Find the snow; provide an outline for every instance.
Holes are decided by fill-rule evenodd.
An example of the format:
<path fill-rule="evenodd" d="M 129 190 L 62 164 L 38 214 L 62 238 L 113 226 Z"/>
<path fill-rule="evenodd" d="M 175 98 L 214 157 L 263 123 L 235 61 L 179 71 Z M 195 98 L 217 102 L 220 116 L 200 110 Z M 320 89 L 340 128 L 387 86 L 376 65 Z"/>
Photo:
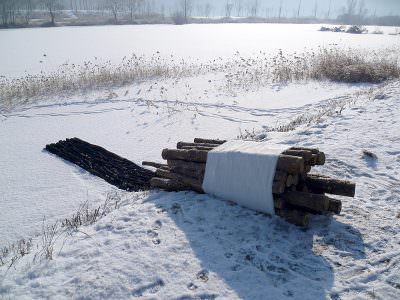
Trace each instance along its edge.
<path fill-rule="evenodd" d="M 30 253 L 14 264 L 0 267 L 0 298 L 10 299 L 55 298 L 79 298 L 240 299 L 400 299 L 400 212 L 399 207 L 400 171 L 400 81 L 379 85 L 355 85 L 309 82 L 263 86 L 253 90 L 227 90 L 221 74 L 204 74 L 197 77 L 147 81 L 111 90 L 98 90 L 88 94 L 61 95 L 25 105 L 0 115 L 0 248 L 20 238 L 33 237 L 34 246 Z M 189 192 L 171 193 L 158 191 L 134 193 L 119 192 L 102 180 L 44 151 L 45 144 L 75 136 L 96 144 L 138 163 L 144 160 L 161 161 L 161 148 L 173 148 L 178 141 L 189 141 L 195 137 L 234 139 L 240 135 L 257 138 L 271 144 L 286 147 L 296 144 L 319 148 L 327 154 L 327 164 L 315 170 L 333 177 L 355 181 L 357 186 L 355 199 L 339 198 L 344 202 L 341 216 L 315 216 L 308 231 L 286 223 L 281 218 L 252 211 L 231 202 Z M 10 77 L 55 68 L 66 60 L 78 63 L 93 57 L 120 62 L 121 57 L 134 51 L 148 54 L 160 50 L 164 56 L 173 53 L 179 57 L 205 60 L 219 55 L 228 59 L 236 51 L 249 55 L 260 50 L 283 48 L 290 51 L 334 42 L 344 45 L 377 49 L 398 44 L 398 37 L 386 35 L 354 35 L 318 32 L 319 25 L 225 24 L 218 25 L 160 26 L 106 26 L 102 27 L 0 30 L 0 74 Z M 60 235 L 54 243 L 53 260 L 46 260 L 41 252 L 43 224 L 52 224 L 75 213 L 84 201 L 95 207 L 102 204 L 110 192 L 119 193 L 121 204 L 97 222 Z M 302 116 L 303 124 L 289 132 L 269 132 L 272 128 Z M 344 109 L 325 113 L 321 112 L 334 103 L 344 105 Z M 363 148 L 375 154 L 377 159 L 364 156 Z M 314 116 L 319 120 L 307 123 Z M 161 86 L 168 90 L 160 94 Z"/>
<path fill-rule="evenodd" d="M 327 163 L 319 170 L 332 177 L 355 180 L 357 186 L 355 199 L 339 198 L 344 202 L 341 215 L 330 218 L 323 216 L 314 217 L 309 230 L 303 230 L 287 223 L 278 217 L 270 217 L 247 209 L 230 202 L 190 192 L 169 193 L 161 192 L 123 194 L 124 201 L 121 207 L 91 226 L 83 227 L 77 232 L 56 243 L 55 259 L 32 263 L 31 255 L 26 256 L 1 279 L 0 293 L 9 298 L 96 298 L 225 299 L 399 299 L 399 280 L 400 252 L 399 191 L 400 140 L 398 136 L 400 117 L 400 82 L 393 82 L 380 90 L 372 97 L 360 97 L 354 105 L 331 117 L 324 118 L 320 123 L 303 126 L 292 132 L 267 134 L 267 141 L 289 146 L 296 143 L 312 147 L 317 146 L 327 154 Z M 377 160 L 371 160 L 361 155 L 364 148 L 376 154 Z"/>
<path fill-rule="evenodd" d="M 223 199 L 232 201 L 242 206 L 261 212 L 273 215 L 275 214 L 272 188 L 278 157 L 285 149 L 285 147 L 273 147 L 269 142 L 259 142 L 249 141 L 233 140 L 217 147 L 208 153 L 205 174 L 203 182 L 203 189 L 206 193 Z"/>
<path fill-rule="evenodd" d="M 81 203 L 87 201 L 95 203 L 102 202 L 109 185 L 99 179 L 88 174 L 77 167 L 67 163 L 43 151 L 45 145 L 65 138 L 76 137 L 101 146 L 139 164 L 142 160 L 161 161 L 161 149 L 169 147 L 173 149 L 178 141 L 191 141 L 194 137 L 225 138 L 235 138 L 240 134 L 261 130 L 265 127 L 272 127 L 300 112 L 313 109 L 312 104 L 318 101 L 333 101 L 343 99 L 349 91 L 354 94 L 370 87 L 351 87 L 344 85 L 311 83 L 302 85 L 278 86 L 263 88 L 257 92 L 241 93 L 235 97 L 223 95 L 217 81 L 204 94 L 203 85 L 209 84 L 205 77 L 184 79 L 177 84 L 158 82 L 159 86 L 167 86 L 170 93 L 162 96 L 153 89 L 149 92 L 145 92 L 154 82 L 144 83 L 115 91 L 119 95 L 124 95 L 128 88 L 129 94 L 109 99 L 107 95 L 100 93 L 83 97 L 77 101 L 77 96 L 59 99 L 49 99 L 47 104 L 30 105 L 3 115 L 0 128 L 0 170 L 0 207 L 0 218 L 1 246 L 18 239 L 39 233 L 42 229 L 43 218 L 51 222 L 69 215 L 78 208 Z M 251 99 L 251 95 L 260 102 Z M 175 96 L 180 91 L 181 97 Z M 143 91 L 137 96 L 139 90 Z"/>
<path fill-rule="evenodd" d="M 206 61 L 220 57 L 225 58 L 233 56 L 237 51 L 246 56 L 253 55 L 261 51 L 275 53 L 280 49 L 289 52 L 293 51 L 302 52 L 304 48 L 313 49 L 319 46 L 327 46 L 331 44 L 348 47 L 379 49 L 398 46 L 399 37 L 387 34 L 395 31 L 394 27 L 382 27 L 384 35 L 363 34 L 359 35 L 318 31 L 322 24 L 191 24 L 182 26 L 168 25 L 142 25 L 75 27 L 13 29 L 0 31 L 0 39 L 2 46 L 0 50 L 0 75 L 17 77 L 42 71 L 46 72 L 55 70 L 59 66 L 67 62 L 81 64 L 86 61 L 94 62 L 96 57 L 102 61 L 120 62 L 124 56 L 129 56 L 133 53 L 139 55 L 143 54 L 150 56 L 157 52 L 166 57 L 173 55 L 178 58 Z M 373 31 L 375 26 L 367 28 Z"/>

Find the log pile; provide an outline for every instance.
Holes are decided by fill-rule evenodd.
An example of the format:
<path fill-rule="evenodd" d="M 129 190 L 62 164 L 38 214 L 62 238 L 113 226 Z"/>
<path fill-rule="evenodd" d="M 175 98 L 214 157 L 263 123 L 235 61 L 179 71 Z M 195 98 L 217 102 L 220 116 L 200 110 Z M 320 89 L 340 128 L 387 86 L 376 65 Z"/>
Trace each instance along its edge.
<path fill-rule="evenodd" d="M 148 170 L 99 146 L 91 144 L 77 138 L 73 138 L 46 145 L 45 150 L 79 166 L 90 173 L 103 179 L 109 183 L 121 189 L 128 191 L 137 191 L 150 189 L 150 179 L 155 175 L 153 171 Z"/>
<path fill-rule="evenodd" d="M 334 179 L 323 175 L 309 174 L 313 166 L 325 164 L 325 154 L 317 149 L 301 147 L 291 147 L 280 155 L 278 159 L 272 188 L 274 199 L 275 213 L 291 223 L 300 226 L 305 226 L 309 224 L 311 214 L 331 213 L 339 214 L 342 206 L 341 201 L 330 197 L 325 194 L 355 197 L 355 184 L 348 181 Z M 179 191 L 190 190 L 200 193 L 204 192 L 202 188 L 208 152 L 227 141 L 195 138 L 193 143 L 177 142 L 177 149 L 162 149 L 162 158 L 166 160 L 166 164 L 143 161 L 142 165 L 156 168 L 155 175 L 150 181 L 150 186 L 170 191 Z"/>

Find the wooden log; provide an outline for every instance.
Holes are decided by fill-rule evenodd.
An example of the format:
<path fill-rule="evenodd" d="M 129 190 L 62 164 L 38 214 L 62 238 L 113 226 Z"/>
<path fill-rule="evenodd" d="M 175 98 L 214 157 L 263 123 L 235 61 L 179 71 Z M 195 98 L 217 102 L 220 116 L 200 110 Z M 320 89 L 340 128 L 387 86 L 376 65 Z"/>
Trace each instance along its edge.
<path fill-rule="evenodd" d="M 190 190 L 190 188 L 181 183 L 171 179 L 160 178 L 158 177 L 154 177 L 150 180 L 150 185 L 152 186 L 150 187 L 163 189 L 167 191 L 177 191 Z"/>
<path fill-rule="evenodd" d="M 291 209 L 275 209 L 275 213 L 279 216 L 286 220 L 289 223 L 296 225 L 296 226 L 307 227 L 309 224 L 311 217 L 309 213 L 297 210 Z"/>
<path fill-rule="evenodd" d="M 296 191 L 303 192 L 308 192 L 306 193 L 310 192 L 304 181 L 305 180 L 299 180 L 299 182 L 296 186 Z"/>
<path fill-rule="evenodd" d="M 318 154 L 320 152 L 319 149 L 313 148 L 301 147 L 296 146 L 289 148 L 292 150 L 304 150 L 312 152 L 312 154 Z"/>
<path fill-rule="evenodd" d="M 311 151 L 307 150 L 298 150 L 290 149 L 282 152 L 282 154 L 284 154 L 294 156 L 302 157 L 304 160 L 304 161 L 306 164 L 311 161 L 313 155 Z"/>
<path fill-rule="evenodd" d="M 177 145 L 177 149 L 184 149 L 181 147 L 201 147 L 214 148 L 220 145 L 220 144 L 202 143 L 192 143 L 182 142 L 178 142 Z"/>
<path fill-rule="evenodd" d="M 313 177 L 324 178 L 329 178 L 330 180 L 331 177 L 326 175 L 320 174 L 308 174 L 307 176 Z"/>
<path fill-rule="evenodd" d="M 284 209 L 286 205 L 285 206 L 285 201 L 281 198 L 277 196 L 274 196 L 274 205 L 275 209 Z"/>
<path fill-rule="evenodd" d="M 181 174 L 179 175 L 187 176 L 194 179 L 198 180 L 202 182 L 204 178 L 204 172 L 203 172 L 200 170 L 195 170 L 183 167 L 170 167 L 169 170 L 170 171 L 174 173 Z"/>
<path fill-rule="evenodd" d="M 107 150 L 99 146 L 91 144 L 77 138 L 73 138 L 53 144 L 46 145 L 46 150 L 62 158 L 79 166 L 92 174 L 97 176 L 103 179 L 109 183 L 121 189 L 132 191 L 146 190 L 150 188 L 150 179 L 154 176 L 154 172 L 139 166 L 134 163 Z"/>
<path fill-rule="evenodd" d="M 176 168 L 180 168 L 189 170 L 194 172 L 198 172 L 204 174 L 206 166 L 206 164 L 204 163 L 191 162 L 180 160 L 174 160 L 168 159 L 167 162 L 168 165 L 171 169 Z"/>
<path fill-rule="evenodd" d="M 148 166 L 156 168 L 159 168 L 164 166 L 168 166 L 169 165 L 153 162 L 147 161 L 143 161 L 142 164 L 144 166 Z"/>
<path fill-rule="evenodd" d="M 350 182 L 348 181 L 322 177 L 318 177 L 314 175 L 308 175 L 305 180 L 305 183 L 310 190 L 314 190 L 320 192 L 344 196 L 353 197 L 355 196 L 355 183 Z"/>
<path fill-rule="evenodd" d="M 192 162 L 206 163 L 207 159 L 207 152 L 205 151 L 198 150 L 164 149 L 162 152 L 162 158 L 168 160 L 182 160 Z M 278 170 L 285 171 L 292 174 L 297 174 L 304 173 L 304 159 L 300 157 L 293 156 L 287 155 L 280 155 L 277 162 L 276 169 Z"/>
<path fill-rule="evenodd" d="M 297 174 L 304 173 L 304 159 L 300 157 L 287 155 L 280 155 L 277 162 L 276 169 L 279 170 L 285 171 L 292 174 Z"/>
<path fill-rule="evenodd" d="M 318 161 L 318 154 L 312 154 L 312 157 L 310 161 L 310 166 L 314 166 L 317 165 Z"/>
<path fill-rule="evenodd" d="M 324 152 L 319 152 L 317 155 L 317 159 L 316 164 L 319 165 L 324 165 L 326 160 L 326 157 Z"/>
<path fill-rule="evenodd" d="M 286 186 L 286 182 L 284 181 L 273 181 L 272 189 L 272 193 L 275 194 L 283 194 L 285 191 Z"/>
<path fill-rule="evenodd" d="M 204 192 L 201 186 L 202 182 L 198 180 L 182 175 L 168 171 L 166 171 L 161 169 L 157 169 L 156 172 L 156 176 L 160 177 L 161 178 L 171 179 L 184 185 L 185 186 L 190 187 L 190 189 L 199 193 L 204 193 Z"/>
<path fill-rule="evenodd" d="M 342 207 L 342 202 L 340 200 L 334 199 L 330 199 L 328 211 L 332 212 L 336 214 L 340 214 Z"/>
<path fill-rule="evenodd" d="M 207 159 L 207 155 L 208 153 L 207 151 L 195 150 L 167 149 L 163 149 L 162 152 L 162 158 L 168 160 L 182 160 L 186 161 L 195 162 L 206 163 Z"/>
<path fill-rule="evenodd" d="M 286 181 L 286 187 L 296 186 L 297 185 L 299 181 L 299 177 L 298 174 L 289 174 Z"/>
<path fill-rule="evenodd" d="M 295 206 L 307 208 L 317 212 L 324 212 L 328 211 L 330 202 L 330 198 L 324 195 L 316 194 L 301 192 L 286 192 L 280 196 L 289 204 Z"/>
<path fill-rule="evenodd" d="M 196 138 L 194 138 L 194 143 L 201 143 L 212 144 L 216 144 L 220 145 L 226 142 L 226 140 L 212 139 Z"/>
<path fill-rule="evenodd" d="M 286 179 L 287 179 L 288 175 L 288 173 L 284 171 L 279 170 L 275 170 L 274 179 L 275 180 L 277 181 L 283 178 Z"/>
<path fill-rule="evenodd" d="M 214 148 L 207 147 L 197 146 L 182 146 L 178 149 L 187 150 L 200 150 L 209 152 L 210 151 L 214 149 Z"/>

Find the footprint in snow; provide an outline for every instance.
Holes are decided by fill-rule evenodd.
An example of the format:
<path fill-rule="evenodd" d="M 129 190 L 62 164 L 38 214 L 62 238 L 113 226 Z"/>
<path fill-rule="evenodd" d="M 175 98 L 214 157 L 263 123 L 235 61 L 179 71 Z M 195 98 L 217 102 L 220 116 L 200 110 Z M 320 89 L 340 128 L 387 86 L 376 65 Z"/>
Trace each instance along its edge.
<path fill-rule="evenodd" d="M 147 234 L 150 238 L 154 238 L 158 237 L 158 233 L 156 231 L 152 230 L 148 230 L 147 233 Z"/>
<path fill-rule="evenodd" d="M 206 270 L 200 270 L 202 271 L 198 272 L 196 276 L 197 278 L 198 279 L 204 282 L 207 282 L 209 279 L 209 272 Z"/>
<path fill-rule="evenodd" d="M 161 243 L 161 240 L 157 238 L 153 238 L 155 239 L 152 239 L 153 244 L 158 245 Z"/>
<path fill-rule="evenodd" d="M 157 279 L 156 281 L 147 285 L 145 285 L 136 289 L 132 291 L 132 296 L 135 297 L 141 297 L 146 293 L 154 294 L 161 290 L 161 288 L 165 286 L 165 284 L 163 280 L 161 279 Z"/>
<path fill-rule="evenodd" d="M 158 237 L 158 233 L 156 231 L 152 230 L 148 230 L 147 232 L 148 238 L 149 236 L 152 240 L 153 244 L 158 245 L 162 242 L 161 241 Z"/>
<path fill-rule="evenodd" d="M 171 208 L 172 213 L 177 214 L 180 212 L 182 212 L 181 206 L 177 203 L 174 203 Z"/>
<path fill-rule="evenodd" d="M 228 252 L 224 254 L 226 258 L 230 258 L 234 255 L 233 254 Z"/>
<path fill-rule="evenodd" d="M 160 220 L 156 220 L 153 225 L 153 230 L 157 230 L 161 229 L 162 226 L 162 222 Z"/>
<path fill-rule="evenodd" d="M 189 283 L 187 286 L 188 289 L 193 291 L 194 290 L 195 290 L 199 287 L 193 283 Z"/>

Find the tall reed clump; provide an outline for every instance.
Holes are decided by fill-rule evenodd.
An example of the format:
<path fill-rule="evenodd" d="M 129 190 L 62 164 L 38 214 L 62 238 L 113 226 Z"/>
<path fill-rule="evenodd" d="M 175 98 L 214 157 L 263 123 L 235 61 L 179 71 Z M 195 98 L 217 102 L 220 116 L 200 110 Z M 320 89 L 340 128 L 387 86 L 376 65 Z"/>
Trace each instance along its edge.
<path fill-rule="evenodd" d="M 163 58 L 157 53 L 149 57 L 133 55 L 130 57 L 124 57 L 121 63 L 115 65 L 108 61 L 104 63 L 88 61 L 81 65 L 69 64 L 64 64 L 59 67 L 57 71 L 46 73 L 42 72 L 36 75 L 29 75 L 19 78 L 10 78 L 0 77 L 0 110 L 12 106 L 28 101 L 35 97 L 52 96 L 66 93 L 91 90 L 98 88 L 105 88 L 121 86 L 134 82 L 151 79 L 178 78 L 194 74 L 201 71 L 201 66 L 182 60 L 177 60 L 173 57 Z"/>
<path fill-rule="evenodd" d="M 272 83 L 283 83 L 307 81 L 311 80 L 324 81 L 330 81 L 342 83 L 379 83 L 386 80 L 400 77 L 399 59 L 399 50 L 395 49 L 378 51 L 354 49 L 346 49 L 335 46 L 330 46 L 326 47 L 320 47 L 315 50 L 311 50 L 300 53 L 285 53 L 280 49 L 276 55 L 271 56 L 263 52 L 254 57 L 246 58 L 237 53 L 233 59 L 225 65 L 226 77 L 226 88 L 231 91 L 238 90 L 252 90 L 269 85 Z"/>
<path fill-rule="evenodd" d="M 310 77 L 317 80 L 326 79 L 337 82 L 354 83 L 379 83 L 389 79 L 398 78 L 400 75 L 400 71 L 398 63 L 398 56 L 394 55 L 388 55 L 387 51 L 378 52 L 374 51 L 366 51 L 351 49 L 344 50 L 337 48 L 321 48 L 315 55 L 311 57 L 310 66 Z"/>

